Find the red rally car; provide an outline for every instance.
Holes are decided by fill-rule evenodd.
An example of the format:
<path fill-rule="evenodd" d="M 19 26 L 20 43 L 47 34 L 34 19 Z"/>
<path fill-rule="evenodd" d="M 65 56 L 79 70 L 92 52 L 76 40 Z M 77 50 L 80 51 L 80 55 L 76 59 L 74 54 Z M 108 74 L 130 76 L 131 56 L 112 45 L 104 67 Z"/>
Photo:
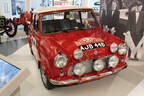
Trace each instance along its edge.
<path fill-rule="evenodd" d="M 98 79 L 114 74 L 127 67 L 125 60 L 127 52 L 127 47 L 126 43 L 119 38 L 113 35 L 103 31 L 101 25 L 94 12 L 91 8 L 71 6 L 67 7 L 53 7 L 42 9 L 37 10 L 32 12 L 32 19 L 29 28 L 28 39 L 31 52 L 34 56 L 38 64 L 39 69 L 40 67 L 41 76 L 44 86 L 48 89 L 52 89 L 60 85 L 67 85 L 78 84 Z"/>

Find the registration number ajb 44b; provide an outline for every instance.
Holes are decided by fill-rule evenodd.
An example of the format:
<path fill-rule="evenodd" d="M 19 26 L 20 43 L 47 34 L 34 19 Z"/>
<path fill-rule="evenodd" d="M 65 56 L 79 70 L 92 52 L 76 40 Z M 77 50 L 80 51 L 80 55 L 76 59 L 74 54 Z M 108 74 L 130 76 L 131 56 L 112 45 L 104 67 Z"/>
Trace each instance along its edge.
<path fill-rule="evenodd" d="M 79 46 L 79 48 L 83 51 L 84 51 L 97 48 L 106 47 L 106 44 L 103 42 L 99 42 L 101 43 L 95 43 L 83 45 Z"/>

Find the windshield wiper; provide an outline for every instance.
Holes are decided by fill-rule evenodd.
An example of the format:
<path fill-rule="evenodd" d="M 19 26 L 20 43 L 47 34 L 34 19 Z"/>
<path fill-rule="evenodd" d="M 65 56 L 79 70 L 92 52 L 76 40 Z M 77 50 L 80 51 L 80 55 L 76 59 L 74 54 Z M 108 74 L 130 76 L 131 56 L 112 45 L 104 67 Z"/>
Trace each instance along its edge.
<path fill-rule="evenodd" d="M 87 28 L 81 27 L 80 27 L 75 30 L 85 30 Z"/>
<path fill-rule="evenodd" d="M 71 28 L 68 28 L 70 29 L 64 28 L 66 29 L 60 30 L 64 32 L 69 32 L 75 29 Z"/>

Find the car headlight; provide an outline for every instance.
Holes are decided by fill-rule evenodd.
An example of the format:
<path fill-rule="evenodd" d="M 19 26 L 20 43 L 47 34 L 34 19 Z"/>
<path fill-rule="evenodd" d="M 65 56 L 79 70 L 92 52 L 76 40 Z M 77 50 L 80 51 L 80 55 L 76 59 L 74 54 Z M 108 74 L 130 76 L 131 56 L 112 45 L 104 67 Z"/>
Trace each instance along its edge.
<path fill-rule="evenodd" d="M 114 42 L 110 45 L 110 50 L 113 54 L 114 53 L 118 50 L 118 45 Z"/>
<path fill-rule="evenodd" d="M 55 66 L 58 68 L 62 68 L 67 65 L 68 61 L 68 59 L 66 55 L 64 54 L 59 54 L 55 57 L 54 62 Z"/>
<path fill-rule="evenodd" d="M 74 74 L 80 76 L 81 76 L 85 73 L 86 69 L 86 68 L 83 63 L 79 63 L 75 65 L 74 68 Z"/>
<path fill-rule="evenodd" d="M 119 61 L 119 58 L 116 56 L 111 56 L 109 59 L 109 63 L 108 61 L 109 67 L 113 67 L 112 68 L 116 67 Z"/>
<path fill-rule="evenodd" d="M 74 58 L 77 59 L 77 60 L 82 58 L 83 56 L 83 51 L 79 49 L 78 49 L 74 51 Z"/>
<path fill-rule="evenodd" d="M 93 67 L 95 71 L 100 71 L 104 69 L 106 65 L 106 63 L 102 60 L 97 60 L 93 62 L 95 63 L 94 64 Z"/>
<path fill-rule="evenodd" d="M 128 49 L 127 50 L 127 46 L 126 43 L 121 43 L 119 46 L 118 52 L 121 56 L 122 55 L 126 54 Z"/>

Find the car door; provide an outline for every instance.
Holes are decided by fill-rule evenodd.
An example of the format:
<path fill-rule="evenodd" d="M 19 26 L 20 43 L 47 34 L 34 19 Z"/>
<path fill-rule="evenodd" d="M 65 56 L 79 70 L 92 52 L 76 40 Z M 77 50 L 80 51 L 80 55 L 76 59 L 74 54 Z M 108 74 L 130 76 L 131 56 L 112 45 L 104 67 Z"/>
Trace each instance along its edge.
<path fill-rule="evenodd" d="M 39 54 L 39 49 L 40 45 L 39 47 L 40 43 L 39 30 L 39 18 L 37 14 L 33 14 L 33 21 L 32 28 L 33 26 L 32 31 L 31 38 L 32 46 L 32 50 L 34 55 L 36 59 L 37 60 L 38 60 L 40 55 Z"/>

